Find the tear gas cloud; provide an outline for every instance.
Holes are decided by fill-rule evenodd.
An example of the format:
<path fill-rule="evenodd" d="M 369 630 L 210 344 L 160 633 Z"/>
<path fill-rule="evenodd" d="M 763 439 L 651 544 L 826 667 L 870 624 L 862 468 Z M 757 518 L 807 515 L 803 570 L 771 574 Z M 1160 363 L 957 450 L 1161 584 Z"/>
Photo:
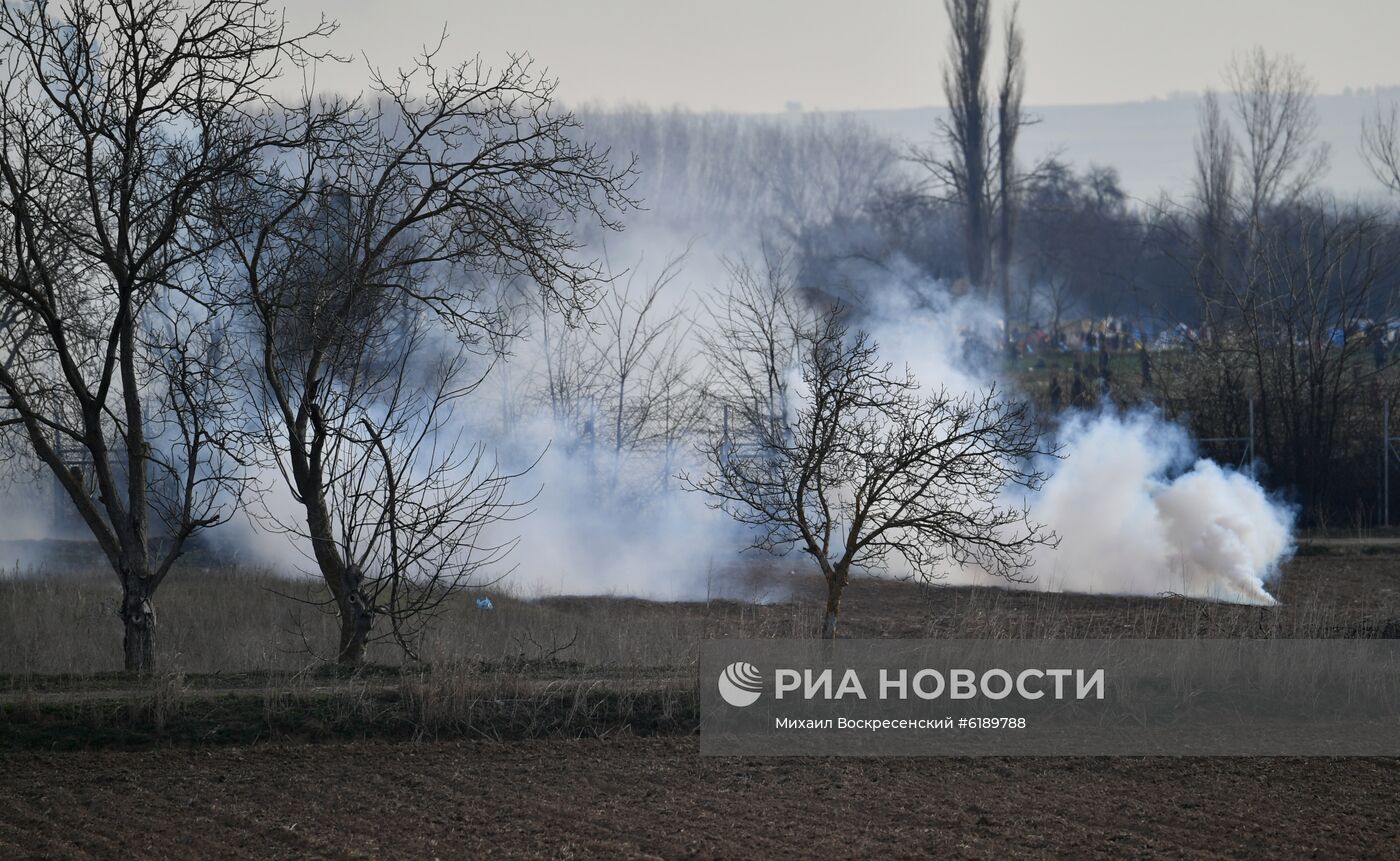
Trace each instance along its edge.
<path fill-rule="evenodd" d="M 1040 491 L 1008 501 L 1028 504 L 1031 518 L 1057 533 L 1058 545 L 1040 547 L 1034 553 L 1027 583 L 1012 585 L 1040 590 L 1136 595 L 1173 594 L 1241 603 L 1274 604 L 1267 587 L 1293 549 L 1293 509 L 1272 497 L 1249 475 L 1197 457 L 1187 430 L 1146 409 L 1121 415 L 1107 403 L 1092 411 L 1069 411 L 1047 432 L 1060 447 L 1060 458 L 1047 458 L 1039 465 L 1049 477 Z M 869 293 L 882 298 L 870 311 L 866 326 L 877 336 L 885 359 L 907 365 L 925 387 L 944 385 L 956 394 L 1000 382 L 992 370 L 964 348 L 968 333 L 995 331 L 997 316 L 979 300 L 953 297 L 945 286 L 905 271 Z M 981 571 L 953 570 L 943 572 L 950 583 L 994 583 Z"/>
<path fill-rule="evenodd" d="M 547 348 L 533 329 L 506 361 L 496 385 L 483 386 L 453 432 L 486 442 L 507 472 L 530 468 L 514 485 L 516 499 L 529 499 L 529 516 L 496 526 L 488 542 L 519 536 L 504 583 L 524 593 L 615 594 L 667 600 L 736 593 L 737 584 L 727 579 L 747 543 L 743 529 L 707 506 L 705 497 L 685 489 L 675 476 L 704 470 L 689 444 L 618 451 L 599 430 L 614 419 L 605 400 L 590 400 L 591 415 L 561 420 L 540 393 L 536 377 Z M 1196 457 L 1187 431 L 1146 410 L 1123 415 L 1109 408 L 1066 414 L 1049 432 L 1063 455 L 1041 464 L 1049 477 L 1041 491 L 1024 498 L 1033 518 L 1058 534 L 1058 546 L 1037 548 L 1026 583 L 1008 584 L 977 570 L 940 571 L 947 583 L 1006 585 L 1037 590 L 1139 595 L 1173 594 L 1234 602 L 1272 604 L 1267 585 L 1291 550 L 1293 514 L 1248 475 Z M 996 315 L 975 299 L 953 296 L 942 284 L 919 277 L 907 266 L 861 292 L 881 298 L 877 306 L 855 307 L 859 325 L 872 331 L 886 360 L 907 365 L 923 386 L 968 392 L 998 381 L 988 365 L 967 350 L 968 333 L 993 331 Z M 309 556 L 290 535 L 270 532 L 262 522 L 238 520 L 214 535 L 219 545 L 236 551 L 240 561 L 262 563 L 287 572 L 310 569 Z M 719 251 L 693 247 L 684 276 L 663 298 L 667 312 L 699 317 L 697 292 L 723 289 Z M 638 253 L 636 239 L 609 254 L 633 260 L 642 279 L 682 243 L 666 245 L 665 232 L 646 236 L 647 253 Z M 285 523 L 298 523 L 301 513 L 275 476 L 267 476 L 268 493 L 257 503 Z M 40 537 L 41 526 L 7 517 L 11 539 Z M 698 371 L 702 358 L 689 342 L 679 349 Z M 805 557 L 773 563 L 804 574 Z M 7 511 L 25 511 L 12 497 L 4 502 Z M 894 566 L 889 575 L 913 575 Z"/>
<path fill-rule="evenodd" d="M 1293 510 L 1270 497 L 1251 476 L 1196 457 L 1187 431 L 1143 409 L 1123 416 L 1107 405 L 1094 411 L 1066 413 L 1048 432 L 1061 448 L 1061 457 L 1040 464 L 1049 477 L 1042 490 L 1026 498 L 1032 517 L 1057 533 L 1059 544 L 1037 549 L 1027 582 L 1014 588 L 1133 595 L 1173 594 L 1233 602 L 1272 604 L 1267 586 L 1292 549 Z M 741 528 L 707 507 L 705 498 L 684 488 L 674 475 L 705 469 L 688 446 L 677 446 L 665 457 L 654 451 L 610 452 L 596 440 L 596 425 L 606 420 L 606 411 L 594 417 L 593 432 L 556 422 L 542 409 L 528 415 L 530 399 L 518 392 L 502 391 L 525 415 L 516 419 L 510 436 L 516 464 L 546 451 L 521 484 L 538 491 L 530 517 L 515 525 L 525 538 L 515 551 L 513 581 L 529 591 L 624 594 L 657 599 L 699 598 L 735 589 L 721 574 L 733 565 L 747 541 Z M 881 298 L 876 306 L 854 309 L 860 325 L 872 331 L 886 360 L 907 365 L 924 387 L 944 386 L 956 394 L 999 383 L 984 353 L 968 349 L 969 333 L 990 333 L 999 325 L 995 314 L 979 300 L 953 296 L 944 284 L 919 277 L 908 267 L 896 267 L 860 293 Z M 691 248 L 695 279 L 687 278 L 666 301 L 685 314 L 695 313 L 697 291 L 722 289 L 718 251 Z M 978 570 L 943 571 L 945 582 L 1008 585 Z M 795 556 L 772 564 L 806 574 L 805 557 Z M 513 359 L 518 368 L 532 361 L 528 342 Z M 662 260 L 666 255 L 653 250 L 627 259 Z M 914 574 L 894 568 L 891 575 Z"/>
<path fill-rule="evenodd" d="M 612 593 L 659 599 L 698 598 L 734 590 L 723 573 L 734 568 L 747 541 L 744 531 L 675 478 L 704 469 L 684 433 L 620 446 L 609 433 L 616 418 L 615 396 L 596 385 L 560 395 L 547 379 L 568 377 L 557 365 L 566 338 L 579 375 L 605 373 L 614 354 L 597 326 L 566 330 L 557 319 L 546 332 L 546 312 L 522 300 L 514 312 L 524 334 L 457 415 L 452 433 L 485 443 L 507 473 L 530 468 L 512 487 L 515 499 L 528 499 L 529 516 L 496 526 L 487 542 L 519 537 L 505 582 L 525 593 Z M 1122 415 L 1108 407 L 1065 415 L 1049 431 L 1064 457 L 1041 464 L 1050 477 L 1041 490 L 1025 499 L 1033 518 L 1058 533 L 1059 545 L 1036 551 L 1028 582 L 1016 588 L 1144 595 L 1168 593 L 1230 601 L 1272 604 L 1267 586 L 1292 548 L 1292 510 L 1271 498 L 1250 476 L 1195 457 L 1188 433 L 1149 411 Z M 613 285 L 647 284 L 678 254 L 686 253 L 677 275 L 658 296 L 652 319 L 676 317 L 664 349 L 646 360 L 666 358 L 681 369 L 682 385 L 699 385 L 706 364 L 697 335 L 729 280 L 724 261 L 758 256 L 757 225 L 803 215 L 789 209 L 724 218 L 733 200 L 697 202 L 647 201 L 656 209 L 633 214 L 625 233 L 589 247 L 622 276 Z M 999 314 L 896 259 L 869 266 L 850 262 L 833 282 L 832 295 L 851 304 L 855 325 L 873 333 L 885 361 L 908 365 L 922 385 L 966 393 L 996 382 L 1015 397 L 970 333 L 996 336 Z M 214 533 L 213 540 L 245 562 L 257 560 L 288 573 L 313 567 L 292 538 L 240 517 Z M 705 172 L 696 161 L 649 182 L 671 182 L 693 196 L 732 175 L 767 181 L 766 157 L 755 144 L 742 157 L 761 165 Z M 882 157 L 876 164 L 810 172 L 815 190 L 765 196 L 780 202 L 815 200 L 834 212 L 844 207 L 829 176 L 887 174 L 898 159 Z M 285 523 L 297 523 L 302 514 L 271 470 L 259 504 Z M 1006 584 L 976 570 L 941 571 L 949 583 Z M 806 572 L 807 558 L 796 555 L 769 565 Z M 14 497 L 0 500 L 7 515 L 30 509 Z M 835 130 L 858 143 L 866 139 L 847 123 Z M 829 151 L 868 155 L 872 147 L 852 145 Z M 807 124 L 792 134 L 832 134 Z M 659 185 L 651 191 L 660 197 L 683 198 Z M 753 141 L 782 138 L 776 130 Z"/>

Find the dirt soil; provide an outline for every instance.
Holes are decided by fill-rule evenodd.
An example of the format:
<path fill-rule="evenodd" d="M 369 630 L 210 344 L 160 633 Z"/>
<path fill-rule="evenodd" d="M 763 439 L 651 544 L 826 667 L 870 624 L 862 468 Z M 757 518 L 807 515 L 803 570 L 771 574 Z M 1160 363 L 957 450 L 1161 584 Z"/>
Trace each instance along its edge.
<path fill-rule="evenodd" d="M 625 738 L 613 740 L 550 740 L 503 744 L 475 742 L 418 744 L 369 743 L 48 754 L 0 755 L 0 858 L 223 858 L 807 858 L 1191 857 L 1196 858 L 1400 857 L 1400 762 L 1383 760 L 1183 759 L 964 759 L 828 760 L 700 758 L 693 738 Z"/>
<path fill-rule="evenodd" d="M 825 858 L 1173 857 L 1178 858 L 1400 858 L 1400 760 L 1257 759 L 738 759 L 700 758 L 694 737 L 623 737 L 600 739 L 549 738 L 498 743 L 374 741 L 97 749 L 75 752 L 0 752 L 0 861 L 22 858 Z M 846 637 L 1227 636 L 1400 637 L 1400 555 L 1340 545 L 1311 548 L 1285 569 L 1276 609 L 1177 600 L 1056 595 L 959 588 L 924 590 L 907 583 L 864 581 L 852 586 L 842 625 Z M 627 619 L 621 608 L 675 619 L 679 637 L 704 629 L 711 636 L 796 636 L 810 619 L 792 607 L 820 606 L 817 583 L 797 583 L 794 604 L 663 604 L 611 598 L 556 598 L 541 602 L 579 618 Z M 126 694 L 127 680 L 85 679 L 26 680 L 26 701 Z M 233 684 L 223 677 L 192 681 L 186 699 L 258 692 L 266 680 L 252 675 Z M 645 681 L 675 670 L 651 668 Z"/>

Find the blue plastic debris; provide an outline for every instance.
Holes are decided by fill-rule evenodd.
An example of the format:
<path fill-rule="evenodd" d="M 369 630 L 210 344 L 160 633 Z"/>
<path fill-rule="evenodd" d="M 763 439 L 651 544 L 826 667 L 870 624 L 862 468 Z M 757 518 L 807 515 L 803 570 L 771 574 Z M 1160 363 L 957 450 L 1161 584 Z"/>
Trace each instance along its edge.
<path fill-rule="evenodd" d="M 481 610 L 493 610 L 494 606 L 493 603 L 489 597 L 484 597 L 476 599 L 476 607 Z"/>

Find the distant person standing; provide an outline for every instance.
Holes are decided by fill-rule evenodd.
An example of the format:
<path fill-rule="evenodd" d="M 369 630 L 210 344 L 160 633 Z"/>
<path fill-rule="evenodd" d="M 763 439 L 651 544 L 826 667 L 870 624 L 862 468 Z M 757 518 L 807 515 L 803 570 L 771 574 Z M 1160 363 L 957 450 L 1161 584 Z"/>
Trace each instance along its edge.
<path fill-rule="evenodd" d="M 1061 410 L 1062 388 L 1057 375 L 1052 375 L 1049 390 L 1049 396 L 1050 408 L 1052 412 L 1057 413 Z"/>
<path fill-rule="evenodd" d="M 1107 398 L 1111 397 L 1111 375 L 1109 355 L 1105 341 L 1102 337 L 1100 340 L 1099 367 L 1100 398 Z"/>
<path fill-rule="evenodd" d="M 1083 407 L 1088 405 L 1087 391 L 1083 381 L 1083 378 L 1076 366 L 1071 387 L 1071 404 L 1076 407 Z"/>

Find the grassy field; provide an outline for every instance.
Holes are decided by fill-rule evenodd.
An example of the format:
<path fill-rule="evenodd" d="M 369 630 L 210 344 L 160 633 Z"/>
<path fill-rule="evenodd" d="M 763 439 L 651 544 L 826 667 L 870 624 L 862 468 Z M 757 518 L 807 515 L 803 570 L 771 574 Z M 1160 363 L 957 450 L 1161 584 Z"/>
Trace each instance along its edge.
<path fill-rule="evenodd" d="M 1382 857 L 1400 847 L 1400 766 L 1393 760 L 1230 758 L 735 759 L 697 756 L 696 655 L 707 637 L 812 637 L 819 622 L 821 583 L 759 568 L 746 573 L 756 594 L 782 594 L 782 600 L 661 603 L 614 597 L 526 597 L 494 592 L 495 610 L 482 612 L 467 596 L 450 607 L 417 665 L 381 648 L 370 666 L 348 676 L 317 657 L 333 635 L 329 618 L 277 594 L 298 586 L 256 571 L 195 570 L 171 581 L 160 604 L 162 673 L 140 681 L 115 672 L 119 628 L 112 614 L 115 592 L 103 576 L 75 574 L 0 580 L 0 857 L 574 858 L 1033 857 Z M 1349 539 L 1306 543 L 1276 585 L 1279 607 L 1244 607 L 1181 599 L 1069 595 L 864 580 L 852 584 L 842 617 L 844 636 L 961 638 L 1400 637 L 1400 551 L 1395 543 Z"/>
<path fill-rule="evenodd" d="M 1173 596 L 1127 597 L 1016 591 L 993 587 L 955 587 L 871 578 L 857 579 L 847 593 L 840 626 L 842 636 L 876 638 L 1336 637 L 1361 636 L 1400 617 L 1400 542 L 1390 539 L 1334 539 L 1305 542 L 1272 587 L 1281 604 L 1267 608 L 1188 600 Z M 500 591 L 460 593 L 448 604 L 420 649 L 424 665 L 503 665 L 546 660 L 581 668 L 681 668 L 694 665 L 700 641 L 714 637 L 811 637 L 819 628 L 823 587 L 819 578 L 789 575 L 787 565 L 755 565 L 736 574 L 744 584 L 736 591 L 761 598 L 663 602 L 612 596 L 520 596 Z M 325 664 L 335 642 L 335 617 L 296 599 L 318 597 L 316 583 L 279 578 L 258 570 L 198 569 L 174 575 L 158 596 L 159 664 L 164 672 L 186 675 L 300 675 Z M 43 677 L 99 678 L 120 669 L 119 590 L 109 573 L 19 573 L 0 580 L 0 685 L 45 684 Z M 372 646 L 370 663 L 381 670 L 404 662 L 390 643 Z M 475 598 L 489 594 L 496 609 L 477 610 Z"/>
<path fill-rule="evenodd" d="M 494 610 L 479 610 L 471 593 L 457 596 L 423 645 L 421 662 L 408 662 L 387 642 L 374 648 L 370 665 L 349 674 L 325 659 L 336 636 L 333 617 L 287 596 L 314 597 L 312 585 L 255 571 L 195 570 L 173 578 L 160 597 L 160 673 L 146 680 L 118 673 L 120 628 L 115 619 L 116 590 L 109 578 L 93 573 L 9 577 L 0 584 L 0 743 L 11 748 L 133 746 L 163 743 L 245 743 L 265 739 L 391 738 L 521 738 L 688 732 L 695 724 L 696 667 L 701 642 L 710 638 L 814 637 L 820 623 L 822 584 L 815 578 L 795 578 L 755 565 L 741 573 L 748 591 L 781 600 L 662 602 L 607 596 L 522 597 L 493 591 Z M 945 587 L 870 578 L 852 584 L 843 609 L 842 636 L 868 638 L 1121 638 L 1400 637 L 1400 547 L 1393 542 L 1333 541 L 1305 545 L 1276 583 L 1277 607 L 1249 607 L 1178 598 L 1075 595 L 974 587 Z"/>

